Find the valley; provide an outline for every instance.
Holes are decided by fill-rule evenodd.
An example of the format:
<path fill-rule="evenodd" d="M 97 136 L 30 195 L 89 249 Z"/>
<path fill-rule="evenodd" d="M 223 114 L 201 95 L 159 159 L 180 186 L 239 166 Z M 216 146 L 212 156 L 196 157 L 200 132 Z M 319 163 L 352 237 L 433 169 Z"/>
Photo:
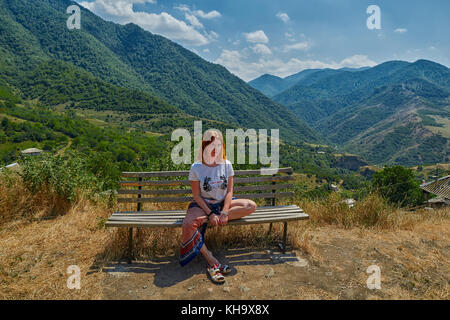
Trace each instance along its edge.
<path fill-rule="evenodd" d="M 419 60 L 413 63 L 401 61 L 390 61 L 373 67 L 350 71 L 343 69 L 308 70 L 300 72 L 297 76 L 304 75 L 297 83 L 273 96 L 274 100 L 285 105 L 333 144 L 345 151 L 358 154 L 374 164 L 399 164 L 403 165 L 430 164 L 449 161 L 450 147 L 447 127 L 450 116 L 450 72 L 448 68 L 430 61 Z M 271 90 L 265 91 L 265 87 L 275 86 L 266 75 L 254 80 L 249 83 L 259 88 L 270 96 Z"/>

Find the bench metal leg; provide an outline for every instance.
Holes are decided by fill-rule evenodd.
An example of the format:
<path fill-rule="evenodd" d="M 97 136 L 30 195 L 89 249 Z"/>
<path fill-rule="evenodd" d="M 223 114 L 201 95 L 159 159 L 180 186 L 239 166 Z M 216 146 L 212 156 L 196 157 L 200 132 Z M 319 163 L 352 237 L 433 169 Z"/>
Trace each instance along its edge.
<path fill-rule="evenodd" d="M 286 253 L 287 241 L 287 222 L 284 222 L 283 240 L 283 242 L 282 243 L 278 243 L 278 245 L 280 248 L 283 254 Z"/>
<path fill-rule="evenodd" d="M 284 226 L 283 239 L 283 243 L 282 252 L 285 253 L 286 251 L 287 234 L 287 222 L 284 222 Z"/>
<path fill-rule="evenodd" d="M 128 264 L 131 264 L 132 262 L 133 257 L 132 253 L 133 247 L 133 228 L 129 228 L 128 241 L 128 255 L 127 260 L 128 258 Z"/>
<path fill-rule="evenodd" d="M 267 235 L 271 235 L 270 234 L 272 230 L 272 223 L 270 223 L 268 233 Z"/>

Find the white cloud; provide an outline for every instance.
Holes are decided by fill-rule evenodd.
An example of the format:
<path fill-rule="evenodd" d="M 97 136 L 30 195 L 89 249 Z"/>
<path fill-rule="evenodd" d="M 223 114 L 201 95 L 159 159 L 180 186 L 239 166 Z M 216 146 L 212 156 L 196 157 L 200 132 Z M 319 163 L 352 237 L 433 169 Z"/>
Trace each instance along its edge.
<path fill-rule="evenodd" d="M 285 13 L 280 12 L 278 13 L 277 13 L 276 17 L 283 21 L 285 23 L 286 23 L 290 20 L 289 16 Z"/>
<path fill-rule="evenodd" d="M 256 45 L 252 47 L 252 49 L 256 54 L 267 55 L 271 55 L 272 53 L 272 52 L 266 45 L 262 44 L 256 44 Z"/>
<path fill-rule="evenodd" d="M 295 39 L 295 35 L 294 33 L 286 32 L 284 34 L 286 38 L 289 42 L 293 42 L 298 41 Z"/>
<path fill-rule="evenodd" d="M 261 57 L 255 61 L 248 61 L 247 56 L 235 50 L 228 50 L 224 49 L 219 57 L 215 62 L 224 66 L 231 72 L 246 81 L 251 80 L 263 74 L 267 73 L 283 77 L 290 75 L 305 69 L 316 68 L 337 68 L 340 66 L 311 60 L 304 61 L 294 58 L 287 61 L 283 61 L 278 58 L 270 59 L 266 57 Z"/>
<path fill-rule="evenodd" d="M 91 2 L 85 1 L 78 1 L 82 6 L 92 11 L 100 8 L 104 10 L 106 14 L 113 15 L 119 15 L 127 13 L 133 10 L 133 4 L 141 4 L 150 3 L 155 4 L 157 0 L 95 0 Z"/>
<path fill-rule="evenodd" d="M 302 50 L 304 51 L 309 49 L 311 45 L 307 42 L 299 42 L 294 44 L 286 45 L 284 47 L 284 51 L 287 52 L 293 50 Z"/>
<path fill-rule="evenodd" d="M 211 11 L 207 13 L 206 13 L 201 10 L 197 10 L 193 12 L 195 13 L 195 15 L 204 19 L 212 19 L 216 18 L 221 17 L 221 13 L 215 10 Z"/>
<path fill-rule="evenodd" d="M 266 35 L 263 30 L 259 30 L 254 32 L 248 33 L 244 33 L 244 35 L 248 42 L 255 43 L 268 43 L 269 41 L 268 37 Z"/>
<path fill-rule="evenodd" d="M 207 13 L 201 10 L 191 10 L 188 5 L 185 5 L 184 4 L 174 7 L 176 9 L 185 12 L 191 13 L 191 14 L 204 19 L 212 19 L 221 17 L 221 13 L 216 10 L 213 10 Z"/>
<path fill-rule="evenodd" d="M 213 39 L 214 40 L 219 38 L 219 36 L 216 32 L 212 31 L 210 31 L 209 34 L 210 39 Z"/>
<path fill-rule="evenodd" d="M 153 33 L 162 35 L 175 41 L 179 41 L 187 44 L 196 46 L 208 44 L 210 40 L 198 31 L 193 25 L 189 25 L 185 22 L 177 19 L 165 12 L 159 14 L 144 12 L 140 12 L 134 11 L 133 4 L 151 3 L 155 3 L 157 0 L 96 0 L 92 2 L 83 1 L 79 4 L 105 19 L 113 21 L 121 24 L 134 23 Z"/>
<path fill-rule="evenodd" d="M 189 7 L 186 5 L 183 4 L 181 5 L 174 7 L 175 9 L 186 12 L 190 12 L 191 11 Z"/>
<path fill-rule="evenodd" d="M 354 55 L 352 56 L 347 58 L 341 61 L 340 64 L 343 67 L 357 68 L 365 66 L 373 67 L 373 66 L 377 65 L 377 63 L 369 59 L 368 56 L 364 55 Z"/>
<path fill-rule="evenodd" d="M 187 21 L 189 21 L 191 25 L 195 27 L 200 29 L 204 28 L 203 24 L 199 22 L 199 20 L 195 16 L 188 13 L 185 13 L 185 17 Z"/>
<path fill-rule="evenodd" d="M 405 28 L 398 28 L 394 30 L 394 32 L 402 34 L 402 33 L 406 33 L 408 30 Z"/>
<path fill-rule="evenodd" d="M 174 7 L 177 11 L 178 10 L 185 12 L 185 19 L 194 27 L 198 29 L 203 29 L 204 25 L 200 22 L 198 18 L 207 19 L 212 19 L 217 18 L 222 16 L 217 10 L 213 10 L 207 13 L 201 10 L 191 10 L 188 5 L 183 4 L 178 6 Z M 209 40 L 214 41 L 218 39 L 219 35 L 213 31 L 208 32 L 204 32 L 205 35 Z"/>
<path fill-rule="evenodd" d="M 340 62 L 325 62 L 317 60 L 302 60 L 295 58 L 284 61 L 278 58 L 263 56 L 254 61 L 249 61 L 249 57 L 244 51 L 230 50 L 223 49 L 221 54 L 215 62 L 224 66 L 231 72 L 246 81 L 252 80 L 261 75 L 267 73 L 281 77 L 285 77 L 306 69 L 321 69 L 325 68 L 338 69 L 344 67 L 353 67 L 372 66 L 376 64 L 366 56 L 362 55 L 355 55 L 345 59 Z"/>

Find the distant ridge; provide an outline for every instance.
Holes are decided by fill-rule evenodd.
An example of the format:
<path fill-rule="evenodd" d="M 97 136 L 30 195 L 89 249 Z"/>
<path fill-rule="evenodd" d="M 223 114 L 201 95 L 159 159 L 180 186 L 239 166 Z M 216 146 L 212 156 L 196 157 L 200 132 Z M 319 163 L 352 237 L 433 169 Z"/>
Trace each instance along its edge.
<path fill-rule="evenodd" d="M 365 70 L 371 67 L 362 67 L 360 68 L 323 69 L 307 69 L 283 78 L 269 74 L 265 74 L 255 79 L 248 82 L 252 87 L 260 91 L 264 94 L 269 97 L 273 97 L 278 94 L 285 90 L 286 90 L 295 85 L 300 81 L 308 77 L 314 73 L 323 71 L 327 72 L 338 73 L 342 71 L 356 72 Z"/>
<path fill-rule="evenodd" d="M 450 72 L 447 67 L 434 62 L 422 59 L 412 63 L 403 61 L 390 61 L 357 72 L 345 70 L 327 70 L 317 71 L 300 80 L 293 86 L 276 95 L 273 99 L 287 106 L 298 116 L 306 121 L 334 143 L 345 147 L 348 151 L 359 154 L 376 163 L 397 163 L 407 165 L 446 162 L 450 161 L 450 119 Z"/>

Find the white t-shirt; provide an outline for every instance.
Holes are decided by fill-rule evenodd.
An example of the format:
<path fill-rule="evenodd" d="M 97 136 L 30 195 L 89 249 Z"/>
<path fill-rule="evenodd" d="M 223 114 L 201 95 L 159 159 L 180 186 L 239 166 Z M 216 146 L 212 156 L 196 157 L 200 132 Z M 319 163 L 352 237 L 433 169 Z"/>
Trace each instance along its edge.
<path fill-rule="evenodd" d="M 213 167 L 206 166 L 199 161 L 194 162 L 191 167 L 189 174 L 189 180 L 194 181 L 200 181 L 200 196 L 208 203 L 218 203 L 225 199 L 227 192 L 228 177 L 234 176 L 234 171 L 230 161 L 226 160 L 225 162 Z"/>

